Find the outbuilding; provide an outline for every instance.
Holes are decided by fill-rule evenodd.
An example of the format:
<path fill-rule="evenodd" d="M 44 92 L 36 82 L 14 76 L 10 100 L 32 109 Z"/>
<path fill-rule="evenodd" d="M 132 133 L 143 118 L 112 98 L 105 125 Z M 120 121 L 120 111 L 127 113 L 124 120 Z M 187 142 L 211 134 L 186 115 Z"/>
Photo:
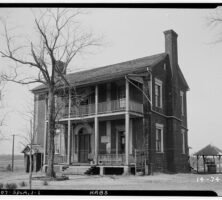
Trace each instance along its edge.
<path fill-rule="evenodd" d="M 32 167 L 32 171 L 36 172 L 41 170 L 41 169 L 43 165 L 43 153 L 44 151 L 42 146 L 35 144 L 33 144 L 32 147 L 31 156 L 33 164 Z M 26 172 L 29 172 L 30 166 L 30 152 L 31 148 L 30 145 L 28 145 L 23 149 L 22 153 L 24 153 L 24 160 L 25 168 Z"/>
<path fill-rule="evenodd" d="M 221 173 L 221 166 L 220 162 L 222 154 L 222 150 L 217 147 L 213 145 L 210 144 L 200 150 L 194 154 L 196 156 L 197 160 L 197 173 L 199 173 L 199 161 L 201 157 L 203 161 L 204 173 Z M 207 166 L 207 170 L 206 172 L 206 168 Z"/>

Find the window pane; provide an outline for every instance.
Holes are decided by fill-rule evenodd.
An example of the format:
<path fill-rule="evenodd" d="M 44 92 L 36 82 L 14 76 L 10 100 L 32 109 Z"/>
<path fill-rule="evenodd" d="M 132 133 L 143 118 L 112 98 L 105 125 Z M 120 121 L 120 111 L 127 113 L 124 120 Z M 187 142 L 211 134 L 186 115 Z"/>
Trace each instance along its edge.
<path fill-rule="evenodd" d="M 162 129 L 158 128 L 156 130 L 156 150 L 157 152 L 161 152 L 162 150 L 162 144 L 161 146 L 162 142 Z"/>

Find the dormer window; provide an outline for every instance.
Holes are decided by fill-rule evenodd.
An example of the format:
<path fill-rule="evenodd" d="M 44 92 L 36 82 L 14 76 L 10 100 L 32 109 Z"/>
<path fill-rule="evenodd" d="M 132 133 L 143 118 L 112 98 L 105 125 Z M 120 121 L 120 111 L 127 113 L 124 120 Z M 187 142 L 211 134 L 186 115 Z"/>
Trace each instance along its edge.
<path fill-rule="evenodd" d="M 158 79 L 155 78 L 155 106 L 159 108 L 162 108 L 162 81 Z"/>

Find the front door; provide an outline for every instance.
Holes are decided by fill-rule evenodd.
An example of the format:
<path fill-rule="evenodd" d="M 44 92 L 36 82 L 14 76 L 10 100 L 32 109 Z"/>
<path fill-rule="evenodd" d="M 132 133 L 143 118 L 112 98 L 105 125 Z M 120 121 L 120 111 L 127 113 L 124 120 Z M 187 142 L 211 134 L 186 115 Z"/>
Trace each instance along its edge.
<path fill-rule="evenodd" d="M 79 162 L 82 163 L 88 163 L 88 156 L 90 152 L 90 134 L 87 134 L 80 130 L 79 135 Z"/>
<path fill-rule="evenodd" d="M 119 154 L 124 154 L 125 152 L 125 131 L 119 131 L 117 132 L 116 149 L 117 147 L 116 152 Z"/>

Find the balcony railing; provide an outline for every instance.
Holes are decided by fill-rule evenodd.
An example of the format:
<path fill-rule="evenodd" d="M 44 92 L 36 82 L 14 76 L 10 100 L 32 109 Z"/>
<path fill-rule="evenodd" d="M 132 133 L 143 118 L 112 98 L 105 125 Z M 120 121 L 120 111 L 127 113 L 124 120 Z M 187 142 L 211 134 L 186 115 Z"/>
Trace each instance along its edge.
<path fill-rule="evenodd" d="M 96 114 L 95 113 L 95 104 L 89 104 L 87 105 L 81 105 L 77 107 L 77 106 L 72 107 L 71 110 L 70 116 L 71 118 L 80 117 L 88 116 Z"/>
<path fill-rule="evenodd" d="M 126 100 L 124 99 L 120 99 L 116 100 L 101 102 L 98 103 L 98 114 L 104 114 L 108 113 L 121 112 L 125 111 L 126 107 Z M 70 116 L 72 118 L 82 117 L 94 115 L 95 113 L 95 104 L 87 104 L 89 105 L 85 105 L 75 106 L 71 107 L 71 111 Z M 129 110 L 135 112 L 139 113 L 143 113 L 143 104 L 130 100 L 129 103 Z M 67 107 L 60 109 L 58 116 L 60 118 L 68 118 L 68 107 Z"/>
<path fill-rule="evenodd" d="M 143 104 L 141 103 L 136 102 L 131 100 L 129 103 L 129 110 L 132 111 L 139 113 L 143 113 Z"/>
<path fill-rule="evenodd" d="M 106 113 L 114 112 L 123 111 L 125 110 L 125 103 L 126 103 L 125 99 L 117 99 L 119 100 L 115 100 L 104 102 L 102 102 L 98 103 L 98 112 L 99 114 Z"/>

